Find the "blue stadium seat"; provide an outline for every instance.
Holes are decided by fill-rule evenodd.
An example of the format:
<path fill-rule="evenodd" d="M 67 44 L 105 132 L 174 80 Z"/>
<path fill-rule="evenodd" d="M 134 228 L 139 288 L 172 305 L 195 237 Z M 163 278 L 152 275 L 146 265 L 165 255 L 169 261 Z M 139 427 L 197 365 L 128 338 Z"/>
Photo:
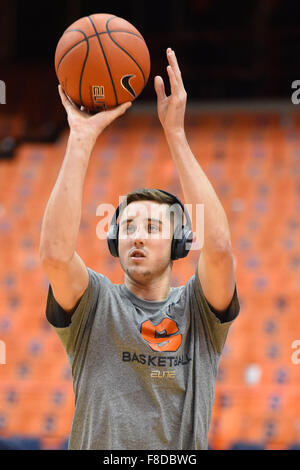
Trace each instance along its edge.
<path fill-rule="evenodd" d="M 231 446 L 230 450 L 264 450 L 264 446 L 262 443 L 250 442 L 242 441 L 238 441 L 240 442 L 236 442 Z"/>
<path fill-rule="evenodd" d="M 300 441 L 299 443 L 295 443 L 291 444 L 288 448 L 288 450 L 300 450 Z"/>
<path fill-rule="evenodd" d="M 13 436 L 12 438 L 6 439 L 1 438 L 0 441 L 0 449 L 3 450 L 40 450 L 41 448 L 41 444 L 39 439 L 37 438 L 28 437 L 22 436 Z"/>

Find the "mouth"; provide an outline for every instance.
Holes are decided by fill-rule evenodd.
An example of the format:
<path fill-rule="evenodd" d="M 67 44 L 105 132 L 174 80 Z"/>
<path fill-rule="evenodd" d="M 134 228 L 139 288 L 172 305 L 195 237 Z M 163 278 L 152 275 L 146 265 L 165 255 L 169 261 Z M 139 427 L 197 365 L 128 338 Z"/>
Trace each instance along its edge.
<path fill-rule="evenodd" d="M 146 257 L 146 256 L 142 250 L 138 250 L 136 249 L 132 251 L 130 255 L 130 258 L 134 260 L 140 260 Z"/>

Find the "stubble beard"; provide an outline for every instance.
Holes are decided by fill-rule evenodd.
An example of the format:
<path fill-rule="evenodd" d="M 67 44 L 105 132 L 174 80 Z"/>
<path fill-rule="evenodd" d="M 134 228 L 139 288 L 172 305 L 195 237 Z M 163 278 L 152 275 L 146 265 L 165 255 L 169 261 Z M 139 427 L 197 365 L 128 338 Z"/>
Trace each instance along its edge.
<path fill-rule="evenodd" d="M 123 270 L 129 277 L 131 279 L 136 282 L 138 282 L 145 279 L 149 280 L 153 279 L 158 276 L 161 276 L 166 269 L 167 269 L 171 262 L 171 261 L 167 262 L 163 265 L 160 266 L 160 269 L 153 269 L 145 268 L 138 266 L 124 266 L 124 265 L 120 259 L 120 263 Z"/>

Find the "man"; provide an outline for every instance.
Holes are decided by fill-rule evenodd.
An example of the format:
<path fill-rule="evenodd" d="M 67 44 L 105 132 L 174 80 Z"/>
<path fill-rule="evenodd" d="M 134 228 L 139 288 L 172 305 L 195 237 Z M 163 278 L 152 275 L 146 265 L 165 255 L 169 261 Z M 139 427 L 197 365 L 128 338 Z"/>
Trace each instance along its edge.
<path fill-rule="evenodd" d="M 75 250 L 80 221 L 83 184 L 92 149 L 99 134 L 115 118 L 125 112 L 129 104 L 91 116 L 75 107 L 60 90 L 62 102 L 67 112 L 70 132 L 65 158 L 45 212 L 42 227 L 40 247 L 41 260 L 50 282 L 47 304 L 47 318 L 56 330 L 66 350 L 72 370 L 75 396 L 75 410 L 68 449 L 180 449 L 207 449 L 209 429 L 218 364 L 229 327 L 239 311 L 233 258 L 228 221 L 219 199 L 188 145 L 184 130 L 186 95 L 175 53 L 169 48 L 167 54 L 171 95 L 166 97 L 162 77 L 155 77 L 158 113 L 171 154 L 178 171 L 186 203 L 195 208 L 197 204 L 204 204 L 204 241 L 195 273 L 184 286 L 171 287 L 172 251 L 172 235 L 176 228 L 175 218 L 168 215 L 173 198 L 158 190 L 143 190 L 131 193 L 119 215 L 117 248 L 124 274 L 124 285 L 115 285 L 105 276 L 87 268 Z"/>

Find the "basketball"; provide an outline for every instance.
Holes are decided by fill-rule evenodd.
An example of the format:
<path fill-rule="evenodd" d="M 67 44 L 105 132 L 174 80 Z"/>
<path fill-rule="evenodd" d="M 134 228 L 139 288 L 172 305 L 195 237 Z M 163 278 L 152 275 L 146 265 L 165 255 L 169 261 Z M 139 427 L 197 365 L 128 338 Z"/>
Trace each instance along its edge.
<path fill-rule="evenodd" d="M 77 20 L 66 29 L 57 44 L 55 55 L 55 69 L 58 80 L 65 92 L 76 105 L 85 107 L 92 112 L 97 112 L 117 106 L 125 102 L 135 100 L 140 94 L 148 81 L 150 70 L 150 57 L 148 48 L 144 39 L 140 32 L 130 22 L 111 14 L 93 14 Z"/>

